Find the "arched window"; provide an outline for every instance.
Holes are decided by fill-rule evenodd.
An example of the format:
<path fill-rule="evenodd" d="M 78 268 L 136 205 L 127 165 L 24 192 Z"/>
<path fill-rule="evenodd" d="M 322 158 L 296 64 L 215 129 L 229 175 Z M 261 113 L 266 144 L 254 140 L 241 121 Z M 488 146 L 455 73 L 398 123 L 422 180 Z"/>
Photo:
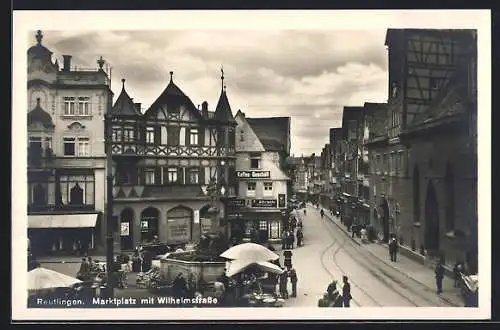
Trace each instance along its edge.
<path fill-rule="evenodd" d="M 76 182 L 74 187 L 70 190 L 70 204 L 79 205 L 83 205 L 84 203 L 83 189 L 79 186 L 78 182 Z"/>
<path fill-rule="evenodd" d="M 190 240 L 192 235 L 192 226 L 193 214 L 192 210 L 183 206 L 179 206 L 172 209 L 167 213 L 168 241 L 173 243 L 178 242 L 186 242 Z"/>
<path fill-rule="evenodd" d="M 446 203 L 445 210 L 445 222 L 447 231 L 453 231 L 455 228 L 455 200 L 454 175 L 450 163 L 447 163 L 446 169 L 445 180 L 445 199 Z"/>

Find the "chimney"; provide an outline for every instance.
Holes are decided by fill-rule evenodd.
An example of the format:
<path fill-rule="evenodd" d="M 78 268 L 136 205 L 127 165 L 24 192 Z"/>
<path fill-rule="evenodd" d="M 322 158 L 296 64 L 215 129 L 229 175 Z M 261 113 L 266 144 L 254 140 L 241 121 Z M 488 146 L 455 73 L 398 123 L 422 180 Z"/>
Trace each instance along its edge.
<path fill-rule="evenodd" d="M 135 107 L 138 112 L 141 112 L 141 107 L 142 103 L 134 103 Z"/>
<path fill-rule="evenodd" d="M 72 56 L 70 55 L 63 55 L 63 71 L 70 71 L 71 64 L 71 60 Z"/>
<path fill-rule="evenodd" d="M 207 117 L 208 117 L 208 104 L 205 100 L 202 104 L 202 116 Z"/>

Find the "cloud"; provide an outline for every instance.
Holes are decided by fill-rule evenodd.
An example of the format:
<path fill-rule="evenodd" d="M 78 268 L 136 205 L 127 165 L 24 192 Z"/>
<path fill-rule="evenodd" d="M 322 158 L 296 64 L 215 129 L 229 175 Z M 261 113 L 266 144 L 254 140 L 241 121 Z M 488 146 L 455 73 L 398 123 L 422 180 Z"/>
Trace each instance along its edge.
<path fill-rule="evenodd" d="M 385 30 L 376 31 L 334 30 L 274 30 L 270 31 L 232 30 L 200 30 L 134 31 L 121 30 L 117 31 L 84 32 L 80 31 L 44 31 L 44 45 L 52 50 L 61 63 L 63 54 L 73 55 L 72 65 L 97 69 L 96 61 L 101 55 L 112 68 L 112 86 L 116 98 L 121 88 L 121 79 L 126 78 L 126 89 L 135 102 L 141 102 L 145 108 L 152 104 L 170 81 L 169 71 L 174 71 L 174 81 L 191 99 L 195 105 L 207 100 L 212 111 L 216 104 L 221 90 L 221 66 L 223 65 L 229 100 L 234 114 L 240 108 L 249 117 L 290 116 L 292 120 L 292 152 L 299 154 L 319 153 L 328 139 L 329 127 L 339 127 L 342 116 L 342 108 L 346 105 L 361 105 L 365 102 L 383 102 L 387 97 L 387 56 L 384 44 Z"/>

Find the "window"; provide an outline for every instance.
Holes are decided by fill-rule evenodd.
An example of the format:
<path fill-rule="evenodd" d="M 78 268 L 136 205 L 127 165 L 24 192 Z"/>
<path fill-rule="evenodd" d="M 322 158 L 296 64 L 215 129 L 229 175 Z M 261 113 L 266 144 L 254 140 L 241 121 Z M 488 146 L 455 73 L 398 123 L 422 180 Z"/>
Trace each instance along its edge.
<path fill-rule="evenodd" d="M 67 156 L 75 156 L 76 154 L 75 138 L 64 138 L 64 155 Z"/>
<path fill-rule="evenodd" d="M 256 187 L 256 182 L 248 182 L 247 185 L 247 194 L 248 196 L 252 196 L 255 195 Z"/>
<path fill-rule="evenodd" d="M 116 184 L 119 185 L 124 185 L 131 184 L 131 176 L 127 169 L 123 168 L 117 168 L 116 175 Z"/>
<path fill-rule="evenodd" d="M 129 127 L 124 127 L 123 134 L 123 141 L 128 142 L 133 142 L 135 139 L 135 131 L 133 127 L 127 126 Z"/>
<path fill-rule="evenodd" d="M 114 126 L 112 129 L 112 141 L 117 142 L 121 142 L 122 140 L 122 131 L 121 127 L 117 126 Z"/>
<path fill-rule="evenodd" d="M 154 127 L 147 127 L 146 130 L 146 143 L 150 144 L 154 144 L 155 140 L 155 131 Z"/>
<path fill-rule="evenodd" d="M 94 195 L 95 181 L 93 173 L 91 174 L 69 174 L 65 175 L 65 174 L 60 175 L 61 195 L 62 204 L 79 205 L 94 205 Z"/>
<path fill-rule="evenodd" d="M 199 134 L 198 129 L 190 129 L 190 139 L 189 141 L 190 145 L 198 145 L 199 143 Z"/>
<path fill-rule="evenodd" d="M 440 81 L 438 77 L 430 77 L 429 80 L 429 88 L 433 90 L 438 90 L 440 87 Z"/>
<path fill-rule="evenodd" d="M 265 182 L 263 183 L 264 189 L 264 195 L 267 196 L 272 196 L 273 186 L 273 182 Z"/>
<path fill-rule="evenodd" d="M 42 148 L 42 138 L 40 137 L 29 137 L 29 146 L 32 151 L 36 149 L 37 150 L 41 150 Z"/>
<path fill-rule="evenodd" d="M 150 168 L 148 168 L 144 170 L 145 178 L 145 184 L 148 185 L 154 185 L 155 183 L 155 170 Z"/>
<path fill-rule="evenodd" d="M 75 115 L 75 98 L 73 97 L 64 97 L 64 115 Z"/>
<path fill-rule="evenodd" d="M 83 116 L 87 116 L 91 114 L 90 111 L 90 101 L 89 103 L 90 98 L 88 97 L 78 97 L 78 102 L 77 115 Z"/>
<path fill-rule="evenodd" d="M 376 163 L 375 170 L 377 174 L 379 174 L 381 170 L 381 155 L 376 155 Z"/>
<path fill-rule="evenodd" d="M 240 132 L 240 142 L 244 142 L 245 137 L 244 132 L 242 129 Z"/>
<path fill-rule="evenodd" d="M 170 146 L 176 146 L 180 145 L 180 128 L 178 127 L 174 127 L 170 126 L 167 130 L 168 134 L 167 140 L 167 144 Z"/>
<path fill-rule="evenodd" d="M 199 170 L 197 169 L 190 169 L 189 176 L 189 183 L 192 184 L 199 184 Z"/>
<path fill-rule="evenodd" d="M 275 239 L 280 238 L 280 232 L 281 234 L 280 226 L 280 222 L 275 220 L 269 223 L 269 238 L 271 239 Z"/>
<path fill-rule="evenodd" d="M 382 160 L 383 158 L 382 165 L 382 172 L 385 174 L 387 174 L 388 162 L 388 154 L 384 154 Z"/>
<path fill-rule="evenodd" d="M 265 220 L 260 220 L 259 223 L 259 230 L 266 230 L 266 232 L 268 228 L 267 227 L 267 221 Z"/>
<path fill-rule="evenodd" d="M 177 168 L 168 168 L 167 173 L 167 182 L 170 183 L 177 183 L 178 181 L 178 172 Z"/>
<path fill-rule="evenodd" d="M 260 169 L 261 165 L 261 155 L 259 154 L 252 154 L 250 157 L 250 168 L 253 169 Z"/>
<path fill-rule="evenodd" d="M 79 138 L 78 141 L 77 149 L 77 153 L 79 157 L 85 157 L 90 155 L 90 151 L 89 138 Z"/>

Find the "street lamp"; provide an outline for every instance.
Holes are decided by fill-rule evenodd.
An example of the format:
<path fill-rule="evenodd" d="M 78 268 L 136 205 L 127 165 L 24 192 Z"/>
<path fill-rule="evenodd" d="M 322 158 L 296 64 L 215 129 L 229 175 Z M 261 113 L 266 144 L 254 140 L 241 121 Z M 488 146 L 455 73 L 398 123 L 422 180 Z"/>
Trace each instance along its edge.
<path fill-rule="evenodd" d="M 114 245 L 113 232 L 114 231 L 113 224 L 114 220 L 113 213 L 113 182 L 112 159 L 112 124 L 113 116 L 105 114 L 105 137 L 106 159 L 107 179 L 106 183 L 107 187 L 106 219 L 106 274 L 107 272 L 106 291 L 105 296 L 112 298 L 114 295 L 114 280 L 113 275 L 114 259 L 113 243 Z"/>

